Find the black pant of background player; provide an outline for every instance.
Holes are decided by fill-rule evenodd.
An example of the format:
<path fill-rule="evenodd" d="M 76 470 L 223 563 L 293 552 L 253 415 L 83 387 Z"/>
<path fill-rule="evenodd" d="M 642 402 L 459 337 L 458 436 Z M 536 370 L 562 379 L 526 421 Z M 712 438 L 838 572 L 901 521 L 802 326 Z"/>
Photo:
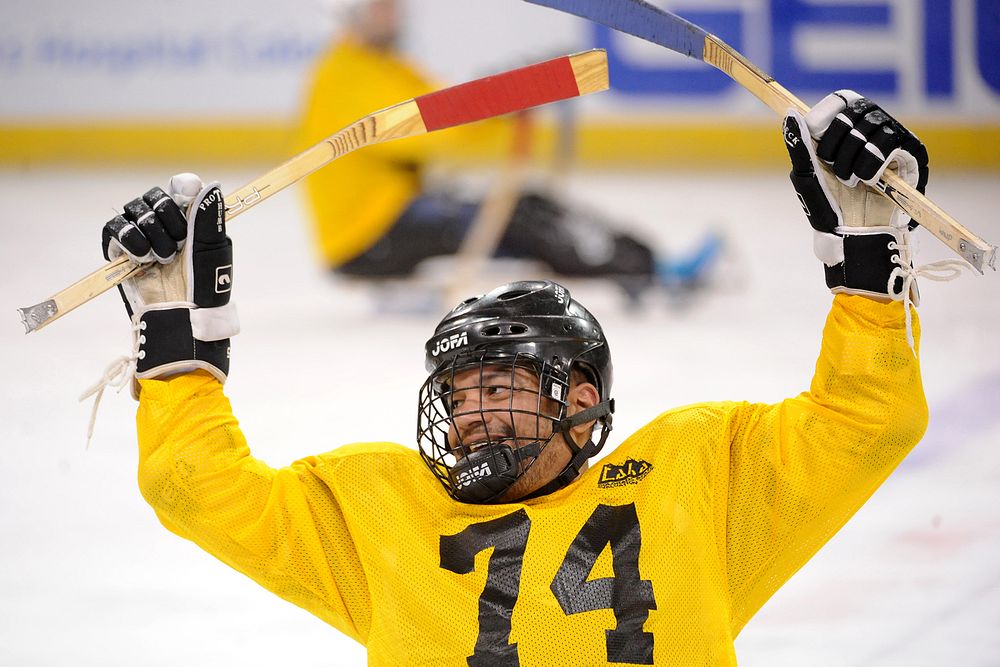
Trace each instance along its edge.
<path fill-rule="evenodd" d="M 497 257 L 533 260 L 543 263 L 553 272 L 562 276 L 606 277 L 620 284 L 630 293 L 641 291 L 653 282 L 656 269 L 654 254 L 648 246 L 634 237 L 611 229 L 607 222 L 581 212 L 571 211 L 551 198 L 537 193 L 526 193 L 520 198 L 495 253 Z M 420 262 L 430 257 L 454 255 L 459 249 L 476 215 L 479 204 L 461 201 L 448 194 L 425 193 L 412 201 L 389 230 L 373 247 L 335 270 L 345 275 L 369 278 L 400 278 L 410 276 Z"/>

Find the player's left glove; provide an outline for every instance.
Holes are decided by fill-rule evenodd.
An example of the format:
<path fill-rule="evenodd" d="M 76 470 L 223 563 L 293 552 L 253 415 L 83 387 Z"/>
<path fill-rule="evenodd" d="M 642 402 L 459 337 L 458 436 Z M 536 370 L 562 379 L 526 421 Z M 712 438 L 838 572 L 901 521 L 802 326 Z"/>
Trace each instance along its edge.
<path fill-rule="evenodd" d="M 171 178 L 167 193 L 156 187 L 124 206 L 124 213 L 107 222 L 102 231 L 102 246 L 106 259 L 112 260 L 124 252 L 136 263 L 148 266 L 143 273 L 124 282 L 121 286 L 126 308 L 132 319 L 136 337 L 135 377 L 139 379 L 160 377 L 200 369 L 206 370 L 225 383 L 229 368 L 229 338 L 240 331 L 234 304 L 230 303 L 233 274 L 232 243 L 225 231 L 225 205 L 218 182 L 205 185 L 194 174 L 180 174 Z M 133 382 L 133 396 L 138 396 L 138 384 Z"/>
<path fill-rule="evenodd" d="M 194 174 L 179 174 L 171 178 L 167 191 L 155 187 L 125 205 L 124 212 L 105 224 L 102 231 L 102 248 L 106 259 L 113 260 L 124 253 L 144 270 L 126 280 L 119 286 L 133 326 L 133 353 L 113 363 L 100 381 L 83 394 L 81 400 L 96 393 L 94 416 L 104 388 L 110 385 L 119 387 L 130 381 L 133 397 L 138 398 L 138 379 L 157 378 L 199 369 L 207 371 L 224 383 L 229 371 L 229 338 L 240 331 L 234 304 L 230 303 L 233 275 L 232 244 L 225 230 L 225 202 L 218 183 L 203 184 Z"/>
<path fill-rule="evenodd" d="M 866 185 L 875 185 L 885 169 L 896 169 L 901 177 L 923 194 L 928 178 L 928 155 L 925 147 L 909 130 L 871 101 L 852 91 L 842 90 L 823 98 L 805 117 L 791 109 L 784 120 L 784 138 L 792 163 L 791 180 L 814 232 L 814 251 L 824 264 L 827 284 L 831 291 L 863 295 L 879 299 L 898 298 L 912 285 L 911 301 L 918 303 L 915 283 L 905 278 L 913 272 L 909 231 L 917 224 L 888 200 Z M 817 142 L 814 149 L 810 134 Z"/>

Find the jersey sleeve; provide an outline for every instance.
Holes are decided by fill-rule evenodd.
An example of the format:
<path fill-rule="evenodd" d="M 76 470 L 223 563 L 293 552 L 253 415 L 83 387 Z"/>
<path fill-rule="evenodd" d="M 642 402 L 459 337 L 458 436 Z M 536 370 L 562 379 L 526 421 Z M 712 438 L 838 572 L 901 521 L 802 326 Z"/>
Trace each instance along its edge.
<path fill-rule="evenodd" d="M 323 464 L 322 458 L 306 458 L 281 469 L 273 469 L 252 456 L 219 382 L 201 371 L 164 380 L 142 380 L 137 422 L 139 439 L 139 483 L 142 494 L 167 529 L 189 540 L 283 598 L 309 611 L 364 644 L 370 627 L 371 609 L 369 590 L 358 555 L 336 494 L 316 473 Z"/>
<path fill-rule="evenodd" d="M 821 351 L 809 391 L 775 405 L 740 404 L 731 415 L 725 453 L 720 451 L 715 491 L 735 635 L 769 597 L 825 543 L 855 513 L 922 437 L 928 417 L 917 358 L 907 343 L 902 303 L 883 304 L 860 296 L 837 295 L 825 326 Z M 919 336 L 919 324 L 914 316 L 914 335 Z"/>

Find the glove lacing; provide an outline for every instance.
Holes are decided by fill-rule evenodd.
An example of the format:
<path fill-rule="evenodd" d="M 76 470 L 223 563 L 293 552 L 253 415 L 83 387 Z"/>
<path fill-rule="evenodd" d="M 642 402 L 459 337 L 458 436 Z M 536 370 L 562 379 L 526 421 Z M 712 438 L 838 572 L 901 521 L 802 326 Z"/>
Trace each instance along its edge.
<path fill-rule="evenodd" d="M 974 270 L 971 264 L 963 260 L 955 259 L 949 259 L 937 261 L 914 268 L 910 263 L 900 257 L 910 257 L 911 245 L 892 241 L 888 243 L 889 250 L 899 250 L 900 254 L 893 254 L 890 259 L 898 266 L 889 274 L 887 292 L 891 300 L 903 302 L 905 313 L 905 325 L 908 344 L 915 357 L 916 356 L 915 343 L 912 331 L 912 316 L 911 312 L 912 300 L 910 296 L 912 283 L 919 277 L 941 282 L 951 281 L 959 277 L 964 269 Z M 902 282 L 899 292 L 894 288 L 897 278 L 901 278 Z"/>
<path fill-rule="evenodd" d="M 146 323 L 137 317 L 133 321 L 132 326 L 133 346 L 130 354 L 120 357 L 109 364 L 101 378 L 82 393 L 78 400 L 82 402 L 91 396 L 95 396 L 87 432 L 87 447 L 88 450 L 95 426 L 98 408 L 106 388 L 111 387 L 116 388 L 118 392 L 129 383 L 134 376 L 136 369 L 137 361 L 145 357 L 145 351 L 138 348 L 145 342 L 145 337 L 142 333 L 146 328 Z"/>

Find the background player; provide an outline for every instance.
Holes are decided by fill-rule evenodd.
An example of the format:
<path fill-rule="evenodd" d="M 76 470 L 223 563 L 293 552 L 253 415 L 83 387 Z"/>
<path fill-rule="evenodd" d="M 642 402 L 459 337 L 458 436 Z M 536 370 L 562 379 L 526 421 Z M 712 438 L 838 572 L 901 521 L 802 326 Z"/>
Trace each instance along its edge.
<path fill-rule="evenodd" d="M 409 277 L 428 258 L 454 255 L 460 248 L 482 202 L 459 195 L 454 180 L 432 184 L 428 174 L 448 154 L 476 150 L 501 154 L 517 140 L 512 122 L 495 121 L 455 128 L 449 132 L 377 145 L 334 162 L 306 179 L 306 194 L 321 262 L 343 275 L 372 279 Z M 657 282 L 678 288 L 691 287 L 701 282 L 720 249 L 720 239 L 710 235 L 690 257 L 660 258 L 648 242 L 616 222 L 555 197 L 529 184 L 517 199 L 495 252 L 498 256 L 538 261 L 551 273 L 563 276 L 610 277 L 634 294 Z M 309 146 L 375 109 L 430 92 L 439 87 L 398 51 L 402 21 L 398 0 L 341 0 L 331 3 L 341 29 L 311 74 L 300 129 L 302 147 Z"/>

